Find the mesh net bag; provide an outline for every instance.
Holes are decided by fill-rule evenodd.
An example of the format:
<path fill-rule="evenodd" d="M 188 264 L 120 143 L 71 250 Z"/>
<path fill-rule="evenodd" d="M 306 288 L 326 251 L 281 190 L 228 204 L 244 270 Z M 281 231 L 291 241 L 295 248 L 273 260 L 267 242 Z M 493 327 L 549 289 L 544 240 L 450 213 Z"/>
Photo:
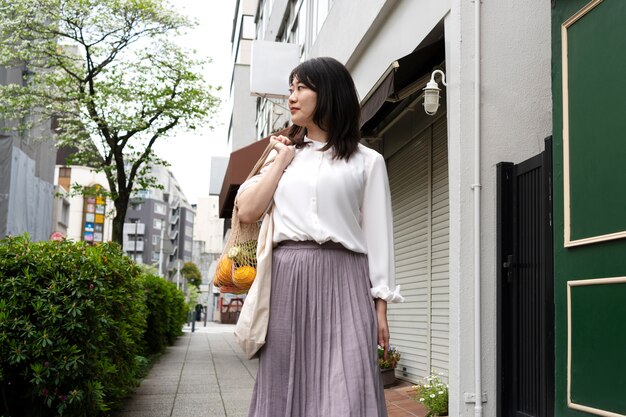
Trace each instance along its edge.
<path fill-rule="evenodd" d="M 257 262 L 256 257 L 257 241 L 260 228 L 259 223 L 247 224 L 240 223 L 237 218 L 237 208 L 235 207 L 233 213 L 232 229 L 229 237 L 226 243 L 214 275 L 214 285 L 220 287 L 220 292 L 239 293 L 246 292 L 250 287 L 256 276 L 256 270 Z"/>
<path fill-rule="evenodd" d="M 231 232 L 228 238 L 216 269 L 213 282 L 215 286 L 220 287 L 220 292 L 239 294 L 247 292 L 251 286 L 256 276 L 257 258 L 257 244 L 260 228 L 260 222 L 248 224 L 239 222 L 237 205 L 235 204 L 232 215 Z M 261 157 L 247 178 L 254 176 L 265 166 L 269 164 L 268 159 L 270 153 L 276 144 L 276 140 L 271 140 Z"/>

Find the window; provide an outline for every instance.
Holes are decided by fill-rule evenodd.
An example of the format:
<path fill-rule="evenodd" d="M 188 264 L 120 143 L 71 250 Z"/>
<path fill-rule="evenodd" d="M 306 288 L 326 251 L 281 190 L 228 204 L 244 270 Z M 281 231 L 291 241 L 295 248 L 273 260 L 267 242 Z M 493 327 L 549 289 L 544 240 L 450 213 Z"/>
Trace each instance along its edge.
<path fill-rule="evenodd" d="M 150 190 L 137 190 L 135 194 L 137 197 L 145 199 L 149 199 L 151 194 Z"/>
<path fill-rule="evenodd" d="M 163 221 L 164 220 L 158 219 L 154 219 L 153 222 L 153 228 L 159 230 L 161 230 L 162 229 Z"/>
<path fill-rule="evenodd" d="M 328 0 L 323 0 L 318 2 L 317 1 L 316 7 L 317 11 L 316 18 L 316 34 L 319 33 L 328 14 Z"/>
<path fill-rule="evenodd" d="M 68 201 L 63 200 L 61 210 L 60 222 L 64 225 L 67 226 L 69 223 L 69 217 L 70 205 Z"/>
<path fill-rule="evenodd" d="M 158 246 L 160 242 L 160 236 L 158 235 L 153 235 L 152 238 L 152 245 L 154 246 Z"/>
<path fill-rule="evenodd" d="M 166 214 L 166 209 L 164 204 L 159 203 L 155 203 L 154 206 L 154 213 L 164 215 Z"/>
<path fill-rule="evenodd" d="M 255 29 L 256 29 L 254 21 L 254 16 L 250 15 L 243 15 L 242 17 L 241 38 L 243 39 L 254 40 Z"/>
<path fill-rule="evenodd" d="M 193 234 L 193 227 L 187 225 L 185 228 L 185 232 L 186 236 L 192 236 Z"/>

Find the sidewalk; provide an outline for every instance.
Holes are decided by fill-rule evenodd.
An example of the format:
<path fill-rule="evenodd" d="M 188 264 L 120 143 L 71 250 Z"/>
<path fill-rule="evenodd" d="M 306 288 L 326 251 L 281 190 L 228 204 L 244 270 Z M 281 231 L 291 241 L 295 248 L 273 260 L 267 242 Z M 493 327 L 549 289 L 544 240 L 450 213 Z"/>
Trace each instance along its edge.
<path fill-rule="evenodd" d="M 159 358 L 132 397 L 126 400 L 125 404 L 115 417 L 246 417 L 257 371 L 258 361 L 246 359 L 237 345 L 233 335 L 234 325 L 225 325 L 209 322 L 205 328 L 202 322 L 196 322 L 195 332 L 191 333 L 190 327 L 185 327 L 183 336 Z M 411 399 L 407 391 L 411 386 L 406 383 L 385 391 L 390 417 L 424 417 L 425 411 L 421 406 Z"/>

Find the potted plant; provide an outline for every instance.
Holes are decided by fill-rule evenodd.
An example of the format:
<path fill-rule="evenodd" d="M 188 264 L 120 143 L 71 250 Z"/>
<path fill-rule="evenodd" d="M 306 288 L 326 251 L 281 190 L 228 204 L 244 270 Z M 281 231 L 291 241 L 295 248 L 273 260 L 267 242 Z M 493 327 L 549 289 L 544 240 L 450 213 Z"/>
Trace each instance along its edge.
<path fill-rule="evenodd" d="M 428 409 L 427 417 L 444 416 L 448 416 L 448 385 L 442 381 L 442 377 L 445 375 L 442 373 L 438 373 L 433 370 L 428 378 L 427 376 L 424 383 L 414 386 L 414 399 L 424 405 Z"/>
<path fill-rule="evenodd" d="M 392 346 L 388 348 L 386 360 L 384 353 L 384 348 L 378 345 L 378 350 L 379 366 L 381 373 L 384 387 L 387 388 L 395 384 L 395 369 L 399 360 L 400 360 L 401 355 L 398 349 Z"/>

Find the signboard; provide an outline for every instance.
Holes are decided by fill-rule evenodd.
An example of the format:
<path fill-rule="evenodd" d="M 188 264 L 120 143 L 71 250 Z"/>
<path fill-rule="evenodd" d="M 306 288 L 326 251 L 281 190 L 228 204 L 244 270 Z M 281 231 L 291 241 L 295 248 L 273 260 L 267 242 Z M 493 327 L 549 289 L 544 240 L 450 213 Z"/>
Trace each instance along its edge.
<path fill-rule="evenodd" d="M 104 222 L 105 218 L 104 214 L 106 209 L 106 201 L 104 197 L 100 196 L 86 196 L 84 202 L 83 225 L 83 241 L 91 243 L 101 243 L 103 240 Z M 93 188 L 97 191 L 102 187 L 96 184 Z"/>

